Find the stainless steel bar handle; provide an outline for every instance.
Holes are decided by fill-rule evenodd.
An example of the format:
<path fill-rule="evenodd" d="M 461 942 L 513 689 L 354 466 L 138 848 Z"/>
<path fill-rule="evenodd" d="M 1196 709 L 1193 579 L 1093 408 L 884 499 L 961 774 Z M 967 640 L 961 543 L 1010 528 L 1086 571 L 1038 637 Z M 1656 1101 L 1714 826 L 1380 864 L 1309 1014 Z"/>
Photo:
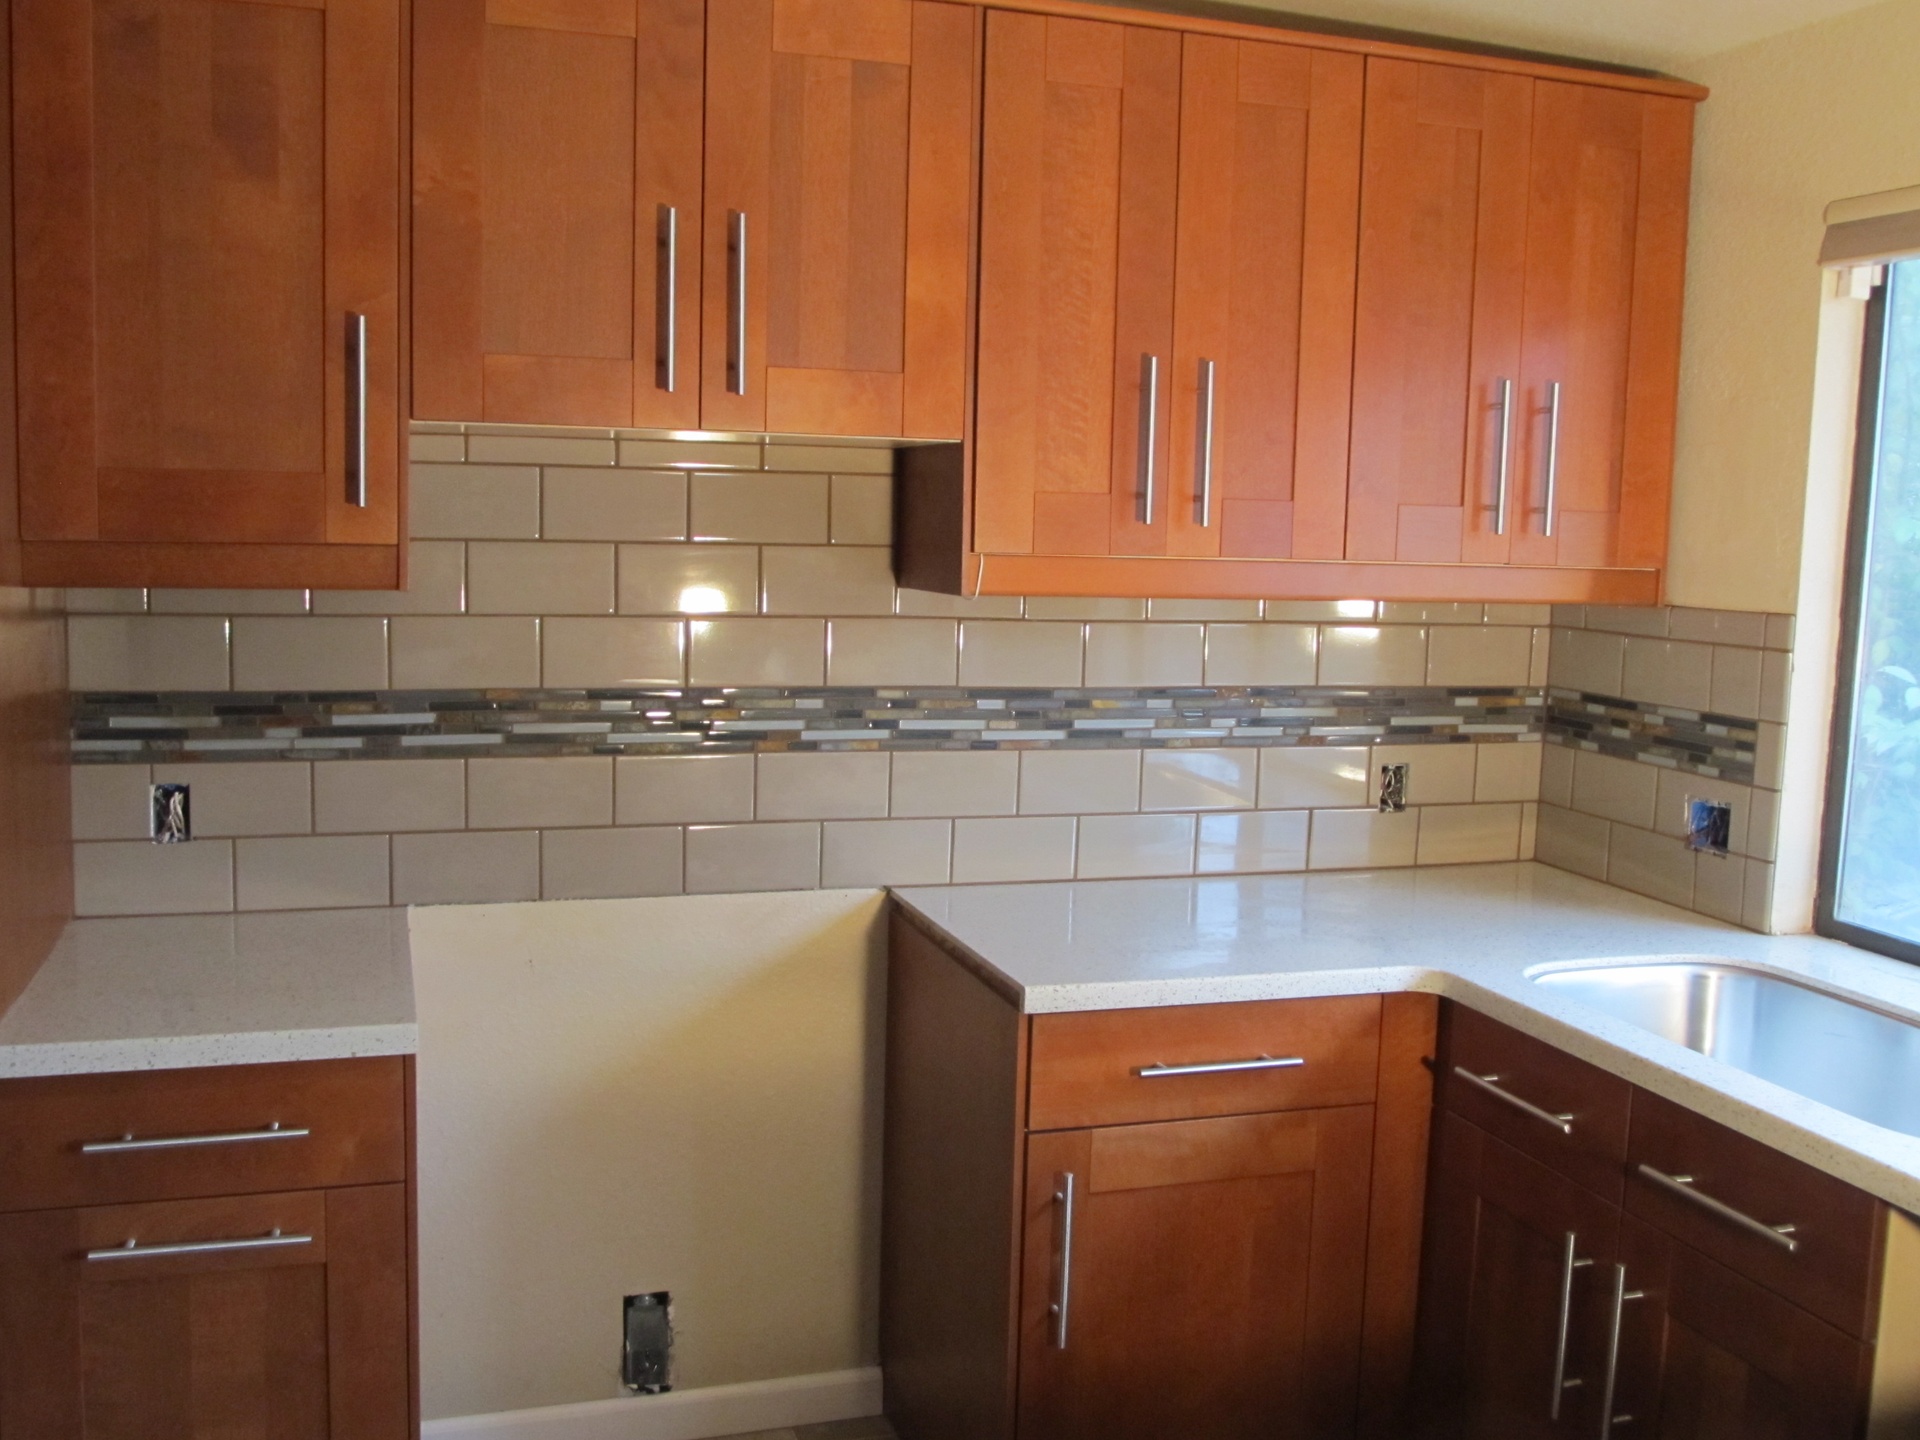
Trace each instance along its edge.
<path fill-rule="evenodd" d="M 1555 534 L 1557 504 L 1558 456 L 1560 442 L 1562 385 L 1557 380 L 1549 385 L 1547 465 L 1545 483 L 1543 535 L 1549 537 Z"/>
<path fill-rule="evenodd" d="M 678 246 L 677 207 L 661 203 L 657 211 L 656 319 L 656 388 L 671 394 L 676 389 L 677 335 L 677 250 Z"/>
<path fill-rule="evenodd" d="M 1593 1264 L 1592 1259 L 1577 1257 L 1577 1234 L 1569 1230 L 1564 1236 L 1562 1272 L 1550 1411 L 1550 1419 L 1557 1421 L 1560 1417 L 1563 1397 L 1566 1391 L 1581 1386 L 1584 1382 L 1579 1378 L 1567 1379 L 1566 1364 L 1569 1340 L 1574 1272 Z"/>
<path fill-rule="evenodd" d="M 1503 377 L 1496 381 L 1499 393 L 1498 405 L 1500 417 L 1497 460 L 1494 534 L 1504 536 L 1507 532 L 1511 463 L 1511 424 L 1513 380 Z"/>
<path fill-rule="evenodd" d="M 1519 1097 L 1499 1085 L 1500 1076 L 1494 1075 L 1483 1076 L 1456 1065 L 1453 1073 L 1487 1093 L 1501 1100 L 1516 1109 L 1552 1127 L 1567 1136 L 1572 1133 L 1574 1115 L 1549 1112 Z"/>
<path fill-rule="evenodd" d="M 276 1227 L 268 1235 L 251 1237 L 205 1241 L 143 1245 L 130 1238 L 121 1246 L 88 1250 L 84 1257 L 90 1262 L 195 1254 L 281 1248 L 312 1244 L 315 1237 L 307 1234 L 285 1234 Z"/>
<path fill-rule="evenodd" d="M 1797 1242 L 1793 1237 L 1797 1227 L 1791 1224 L 1768 1225 L 1695 1188 L 1693 1176 L 1667 1174 L 1643 1163 L 1636 1167 L 1640 1175 L 1671 1193 L 1685 1198 L 1700 1207 L 1759 1238 L 1781 1247 L 1789 1253 L 1797 1252 Z"/>
<path fill-rule="evenodd" d="M 284 1127 L 277 1121 L 266 1127 L 255 1130 L 144 1138 L 137 1138 L 129 1132 L 116 1140 L 84 1142 L 79 1148 L 82 1154 L 105 1154 L 281 1140 L 308 1137 L 311 1132 L 307 1127 Z"/>
<path fill-rule="evenodd" d="M 1174 1065 L 1157 1064 L 1150 1066 L 1136 1067 L 1132 1073 L 1139 1078 L 1159 1078 L 1245 1072 L 1302 1067 L 1306 1062 L 1303 1056 L 1273 1057 L 1264 1055 L 1253 1059 Z"/>
<path fill-rule="evenodd" d="M 1058 1172 L 1055 1177 L 1054 1202 L 1058 1218 L 1055 1229 L 1056 1245 L 1056 1277 L 1054 1298 L 1049 1307 L 1053 1348 L 1064 1351 L 1068 1346 L 1070 1315 L 1076 1178 L 1073 1172 Z"/>
<path fill-rule="evenodd" d="M 1143 353 L 1141 371 L 1141 389 L 1139 423 L 1139 451 L 1137 462 L 1140 524 L 1152 525 L 1154 517 L 1155 462 L 1158 432 L 1158 384 L 1159 356 Z"/>
<path fill-rule="evenodd" d="M 747 392 L 747 370 L 748 250 L 747 217 L 744 212 L 729 210 L 728 217 L 729 310 L 726 389 L 730 393 L 744 396 Z"/>
<path fill-rule="evenodd" d="M 346 400 L 346 501 L 354 507 L 364 508 L 368 503 L 368 320 L 365 314 L 349 313 L 347 317 Z"/>
<path fill-rule="evenodd" d="M 1609 1440 L 1615 1426 L 1630 1423 L 1634 1418 L 1631 1414 L 1615 1415 L 1613 1409 L 1617 1386 L 1624 1308 L 1627 1303 L 1645 1298 L 1643 1292 L 1626 1289 L 1626 1267 L 1617 1262 L 1614 1266 L 1611 1311 L 1600 1410 L 1600 1440 Z"/>
<path fill-rule="evenodd" d="M 1215 362 L 1202 358 L 1199 362 L 1199 384 L 1197 422 L 1196 491 L 1197 521 L 1203 527 L 1210 527 L 1215 406 Z"/>

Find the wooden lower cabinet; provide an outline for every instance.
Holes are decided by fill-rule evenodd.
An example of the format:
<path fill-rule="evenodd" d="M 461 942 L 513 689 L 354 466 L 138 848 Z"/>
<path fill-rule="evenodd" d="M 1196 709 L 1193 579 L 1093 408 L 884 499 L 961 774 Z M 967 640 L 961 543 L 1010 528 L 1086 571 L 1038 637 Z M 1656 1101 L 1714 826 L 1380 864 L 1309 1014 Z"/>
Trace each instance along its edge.
<path fill-rule="evenodd" d="M 1176 1434 L 1206 1435 L 1212 1440 L 1353 1436 L 1367 1246 L 1367 1211 L 1373 1107 L 1349 1107 L 1038 1134 L 1028 1140 L 1021 1293 L 1019 1433 L 1068 1440 L 1154 1440 Z"/>

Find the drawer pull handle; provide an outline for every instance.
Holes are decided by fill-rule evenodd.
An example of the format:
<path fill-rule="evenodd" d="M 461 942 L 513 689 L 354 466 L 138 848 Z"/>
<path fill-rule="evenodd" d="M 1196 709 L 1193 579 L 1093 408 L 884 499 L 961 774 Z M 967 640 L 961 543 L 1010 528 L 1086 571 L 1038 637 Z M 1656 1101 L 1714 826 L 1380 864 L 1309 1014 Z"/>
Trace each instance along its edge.
<path fill-rule="evenodd" d="M 1053 1199 L 1059 1219 L 1055 1231 L 1055 1298 L 1049 1306 L 1051 1325 L 1051 1341 L 1053 1348 L 1064 1351 L 1068 1347 L 1071 1294 L 1076 1177 L 1072 1171 L 1056 1173 Z"/>
<path fill-rule="evenodd" d="M 1793 1253 L 1797 1251 L 1797 1241 L 1792 1237 L 1797 1227 L 1791 1224 L 1768 1225 L 1695 1188 L 1693 1176 L 1667 1174 L 1643 1163 L 1636 1167 L 1640 1175 L 1673 1194 L 1684 1197 L 1705 1210 L 1754 1235 Z"/>
<path fill-rule="evenodd" d="M 1552 1127 L 1564 1135 L 1572 1135 L 1573 1114 L 1548 1112 L 1501 1087 L 1499 1075 L 1480 1075 L 1459 1066 L 1454 1066 L 1454 1074 L 1518 1110 Z"/>
<path fill-rule="evenodd" d="M 232 1144 L 300 1138 L 309 1136 L 311 1132 L 307 1127 L 283 1127 L 278 1121 L 264 1128 L 255 1130 L 166 1137 L 137 1138 L 129 1132 L 117 1140 L 85 1142 L 79 1147 L 82 1154 L 99 1154 L 180 1148 L 207 1145 Z"/>
<path fill-rule="evenodd" d="M 90 1263 L 122 1259 L 281 1248 L 312 1244 L 315 1237 L 308 1234 L 286 1234 L 276 1227 L 266 1235 L 231 1239 L 143 1245 L 130 1238 L 120 1246 L 88 1250 L 85 1257 Z"/>
<path fill-rule="evenodd" d="M 1614 1267 L 1610 1321 L 1600 1411 L 1601 1425 L 1600 1430 L 1601 1440 L 1611 1440 L 1614 1427 L 1631 1423 L 1634 1417 L 1630 1414 L 1613 1414 L 1613 1408 L 1617 1387 L 1625 1304 L 1645 1298 L 1645 1292 L 1626 1288 L 1626 1266 L 1617 1262 Z"/>
<path fill-rule="evenodd" d="M 1252 1059 L 1176 1065 L 1157 1064 L 1135 1068 L 1133 1072 L 1139 1078 L 1159 1078 L 1246 1072 L 1303 1067 L 1306 1062 L 1303 1056 L 1275 1057 L 1265 1055 Z"/>
<path fill-rule="evenodd" d="M 1584 1384 L 1580 1378 L 1567 1378 L 1566 1371 L 1575 1270 L 1592 1266 L 1592 1259 L 1577 1257 L 1577 1234 L 1570 1230 L 1564 1236 L 1557 1334 L 1550 1406 L 1550 1419 L 1557 1422 L 1560 1417 L 1564 1392 Z"/>

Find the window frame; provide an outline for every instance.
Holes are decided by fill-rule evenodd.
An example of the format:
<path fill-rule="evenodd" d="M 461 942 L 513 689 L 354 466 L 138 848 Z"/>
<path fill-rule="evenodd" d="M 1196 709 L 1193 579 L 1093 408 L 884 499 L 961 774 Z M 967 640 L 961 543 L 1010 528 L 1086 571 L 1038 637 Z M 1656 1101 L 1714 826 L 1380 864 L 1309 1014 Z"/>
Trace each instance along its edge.
<path fill-rule="evenodd" d="M 1888 335 L 1887 316 L 1893 273 L 1890 265 L 1867 301 L 1844 562 L 1839 645 L 1822 820 L 1814 928 L 1817 934 L 1920 966 L 1920 944 L 1853 924 L 1836 915 L 1852 753 L 1872 512 L 1873 488 L 1881 445 L 1880 417 Z"/>

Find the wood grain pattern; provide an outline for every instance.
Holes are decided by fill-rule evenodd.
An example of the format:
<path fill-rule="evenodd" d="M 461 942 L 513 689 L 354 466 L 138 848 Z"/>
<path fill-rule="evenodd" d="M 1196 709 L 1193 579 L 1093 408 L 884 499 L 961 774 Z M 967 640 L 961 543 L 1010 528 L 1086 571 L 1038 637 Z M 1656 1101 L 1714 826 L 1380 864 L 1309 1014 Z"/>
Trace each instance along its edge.
<path fill-rule="evenodd" d="M 1057 1132 L 1029 1139 L 1022 1313 L 1021 1432 L 1105 1440 L 1201 1434 L 1226 1440 L 1282 1434 L 1330 1438 L 1353 1433 L 1366 1242 L 1365 1211 L 1372 1110 L 1364 1106 Z M 1077 1175 L 1069 1336 L 1065 1350 L 1052 1344 L 1050 1314 L 1056 1235 L 1055 1175 L 1064 1170 Z"/>
<path fill-rule="evenodd" d="M 0 1083 L 0 1210 L 92 1205 L 397 1181 L 404 1179 L 403 1070 L 398 1058 L 367 1059 L 24 1079 Z M 310 1128 L 307 1138 L 125 1153 L 82 1154 L 80 1144 L 123 1136 L 160 1137 L 257 1129 L 277 1122 L 287 1128 Z"/>
<path fill-rule="evenodd" d="M 970 552 L 965 559 L 967 594 L 1336 599 L 1364 595 L 1386 599 L 1576 603 L 1647 605 L 1659 603 L 1659 570 L 1380 564 L 1361 562 L 1263 561 L 1181 557 L 1145 558 L 1078 555 Z M 976 514 L 982 514 L 995 502 L 999 486 L 976 489 Z"/>
<path fill-rule="evenodd" d="M 1179 1006 L 1042 1015 L 1033 1019 L 1027 1128 L 1037 1131 L 1252 1112 L 1370 1103 L 1375 1097 L 1379 1056 L 1381 1001 L 1377 995 L 1318 999 Z M 1299 1067 L 1251 1072 L 1156 1078 L 1138 1076 L 1139 1067 L 1245 1060 L 1264 1055 L 1304 1059 Z"/>
<path fill-rule="evenodd" d="M 919 1440 L 1012 1440 L 1021 1143 L 1019 1105 L 1025 1089 L 1026 1023 L 1015 1008 L 939 948 L 896 909 L 890 916 L 880 1338 L 887 1412 L 899 1432 Z"/>
<path fill-rule="evenodd" d="M 1870 1338 L 1878 1309 L 1880 1261 L 1885 1225 L 1883 1203 L 1864 1192 L 1644 1090 L 1635 1091 L 1625 1199 L 1626 1210 L 1851 1335 Z M 1767 1224 L 1793 1223 L 1797 1250 L 1791 1254 L 1660 1188 L 1636 1174 L 1642 1162 L 1669 1175 L 1692 1175 L 1699 1191 Z"/>
<path fill-rule="evenodd" d="M 1439 1092 L 1441 1104 L 1495 1137 L 1616 1205 L 1620 1202 L 1634 1089 L 1629 1083 L 1461 1004 L 1447 1006 Z M 1500 1088 L 1550 1113 L 1572 1115 L 1570 1135 L 1500 1100 L 1454 1074 L 1457 1067 L 1483 1077 L 1496 1077 Z"/>
<path fill-rule="evenodd" d="M 1518 469 L 1510 466 L 1508 535 L 1496 534 L 1501 379 L 1520 385 L 1528 171 L 1533 82 L 1524 77 L 1402 61 L 1378 60 L 1369 63 L 1354 385 L 1354 422 L 1346 554 L 1353 559 L 1504 564 L 1519 514 Z M 1523 423 L 1516 415 L 1507 422 L 1516 443 Z"/>
<path fill-rule="evenodd" d="M 67 700 L 64 624 L 57 612 L 43 606 L 32 592 L 19 589 L 0 590 L 0 1013 L 4 1013 L 38 971 L 72 912 L 72 857 L 67 748 Z"/>
<path fill-rule="evenodd" d="M 375 0 L 328 0 L 324 6 L 221 5 L 200 0 L 99 0 L 16 16 L 16 52 L 31 69 L 13 93 L 19 226 L 19 339 L 23 538 L 57 543 L 159 535 L 205 546 L 245 548 L 263 541 L 398 546 L 400 479 L 400 30 L 396 10 Z M 345 316 L 369 317 L 369 505 L 345 502 Z M 273 584 L 308 583 L 282 571 Z"/>
<path fill-rule="evenodd" d="M 1437 1052 L 1438 1000 L 1431 995 L 1397 994 L 1383 996 L 1368 1227 L 1364 1335 L 1357 1434 L 1365 1440 L 1400 1440 L 1409 1419 L 1417 1321 L 1418 1293 L 1434 1085 L 1430 1067 Z"/>
<path fill-rule="evenodd" d="M 1635 1430 L 1677 1440 L 1840 1440 L 1865 1433 L 1872 1348 L 1628 1215 L 1622 1226 L 1622 1257 L 1630 1287 L 1643 1295 L 1625 1308 L 1617 1413 L 1633 1414 Z"/>

